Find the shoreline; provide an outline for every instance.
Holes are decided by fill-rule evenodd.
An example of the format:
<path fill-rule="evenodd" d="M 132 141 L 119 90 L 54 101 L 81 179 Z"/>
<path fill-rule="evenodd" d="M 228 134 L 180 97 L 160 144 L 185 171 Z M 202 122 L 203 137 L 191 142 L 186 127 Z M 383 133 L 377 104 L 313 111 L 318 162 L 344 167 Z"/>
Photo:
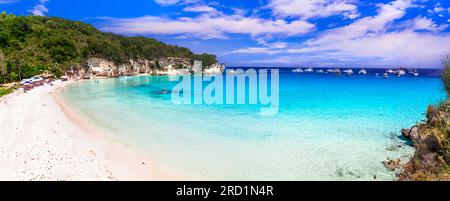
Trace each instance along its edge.
<path fill-rule="evenodd" d="M 18 90 L 2 98 L 0 105 L 0 125 L 2 129 L 0 141 L 3 145 L 0 149 L 0 163 L 4 165 L 0 169 L 0 180 L 99 180 L 103 181 L 126 180 L 179 180 L 181 177 L 165 173 L 156 167 L 148 157 L 133 150 L 96 127 L 80 117 L 66 105 L 56 94 L 76 81 L 65 82 L 55 81 L 53 86 L 47 85 L 36 88 L 26 93 Z"/>

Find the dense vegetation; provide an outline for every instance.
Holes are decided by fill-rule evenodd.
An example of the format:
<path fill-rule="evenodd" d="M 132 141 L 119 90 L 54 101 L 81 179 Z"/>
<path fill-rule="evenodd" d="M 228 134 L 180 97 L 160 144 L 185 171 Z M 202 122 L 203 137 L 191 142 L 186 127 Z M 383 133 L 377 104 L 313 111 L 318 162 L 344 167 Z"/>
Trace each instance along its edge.
<path fill-rule="evenodd" d="M 399 180 L 450 180 L 450 100 L 446 100 L 435 106 L 429 106 L 426 113 L 427 121 L 416 125 L 419 135 L 412 140 L 413 144 L 416 149 L 414 156 L 409 163 L 405 165 L 404 170 L 399 176 Z M 445 90 L 446 90 L 448 95 L 450 95 L 450 65 L 448 57 L 444 64 L 445 66 L 441 76 Z"/>
<path fill-rule="evenodd" d="M 9 87 L 5 88 L 7 87 L 4 88 L 0 87 L 0 97 L 1 97 L 10 93 L 14 91 L 15 87 Z"/>
<path fill-rule="evenodd" d="M 92 26 L 81 22 L 70 21 L 65 19 L 34 16 L 17 16 L 3 12 L 0 15 L 0 84 L 10 82 L 17 81 L 47 71 L 52 72 L 58 76 L 71 67 L 78 67 L 89 58 L 93 57 L 106 59 L 114 62 L 120 64 L 128 63 L 130 59 L 155 59 L 169 57 L 174 57 L 189 58 L 203 61 L 203 66 L 208 66 L 217 62 L 215 55 L 204 54 L 198 55 L 194 54 L 187 48 L 169 45 L 163 43 L 153 39 L 142 37 L 129 37 L 108 33 L 101 32 Z"/>

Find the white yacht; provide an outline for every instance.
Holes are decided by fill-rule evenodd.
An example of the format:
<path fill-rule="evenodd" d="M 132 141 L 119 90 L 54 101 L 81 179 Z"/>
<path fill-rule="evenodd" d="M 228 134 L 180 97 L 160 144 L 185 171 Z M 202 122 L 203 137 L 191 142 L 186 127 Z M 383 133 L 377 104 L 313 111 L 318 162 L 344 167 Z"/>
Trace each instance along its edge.
<path fill-rule="evenodd" d="M 325 71 L 328 73 L 332 73 L 336 72 L 332 69 L 329 69 Z"/>
<path fill-rule="evenodd" d="M 418 77 L 419 75 L 418 71 L 415 69 L 414 70 L 410 70 L 409 73 L 413 75 L 414 77 Z"/>
<path fill-rule="evenodd" d="M 291 71 L 295 73 L 300 73 L 304 72 L 302 68 L 298 68 Z"/>
<path fill-rule="evenodd" d="M 385 72 L 389 74 L 393 74 L 395 72 L 393 70 L 389 69 Z"/>
<path fill-rule="evenodd" d="M 354 73 L 352 69 L 347 69 L 342 72 L 345 73 L 349 76 L 353 75 L 353 73 Z"/>
<path fill-rule="evenodd" d="M 367 73 L 368 72 L 364 69 L 362 69 L 357 73 L 360 75 L 366 75 Z"/>
<path fill-rule="evenodd" d="M 388 78 L 389 76 L 387 72 L 383 74 L 384 79 L 385 78 Z"/>
<path fill-rule="evenodd" d="M 314 72 L 313 68 L 310 67 L 310 68 L 305 69 L 304 72 L 308 72 L 309 73 Z"/>
<path fill-rule="evenodd" d="M 324 73 L 324 71 L 320 69 L 318 70 L 315 71 L 315 72 L 320 74 Z"/>
<path fill-rule="evenodd" d="M 341 74 L 341 70 L 339 69 L 334 69 L 334 71 L 333 71 L 335 75 L 336 75 L 340 76 Z"/>
<path fill-rule="evenodd" d="M 395 76 L 400 77 L 406 74 L 407 73 L 403 70 L 399 70 L 394 73 L 397 75 Z"/>

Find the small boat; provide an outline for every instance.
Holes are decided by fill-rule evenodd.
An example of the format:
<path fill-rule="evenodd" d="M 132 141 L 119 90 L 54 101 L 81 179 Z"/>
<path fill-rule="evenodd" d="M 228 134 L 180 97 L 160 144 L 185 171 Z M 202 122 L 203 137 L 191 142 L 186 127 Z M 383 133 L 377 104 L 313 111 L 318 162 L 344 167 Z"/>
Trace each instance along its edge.
<path fill-rule="evenodd" d="M 328 69 L 327 71 L 326 69 L 326 73 L 332 73 L 336 72 L 332 69 Z"/>
<path fill-rule="evenodd" d="M 315 71 L 315 72 L 319 74 L 324 73 L 324 71 L 320 69 Z"/>
<path fill-rule="evenodd" d="M 304 72 L 308 72 L 309 73 L 314 72 L 313 68 L 310 67 L 310 68 L 305 69 Z"/>
<path fill-rule="evenodd" d="M 342 72 L 345 73 L 349 76 L 353 75 L 353 73 L 354 73 L 352 69 L 347 69 Z"/>
<path fill-rule="evenodd" d="M 419 75 L 418 71 L 415 69 L 414 71 L 412 70 L 408 73 L 412 74 L 414 77 L 418 77 Z"/>
<path fill-rule="evenodd" d="M 334 72 L 334 74 L 340 76 L 341 74 L 341 73 L 340 69 L 335 69 Z"/>
<path fill-rule="evenodd" d="M 390 69 L 389 69 L 385 72 L 389 74 L 394 74 L 394 71 Z"/>
<path fill-rule="evenodd" d="M 384 79 L 385 78 L 388 78 L 389 76 L 387 72 L 383 74 Z"/>
<path fill-rule="evenodd" d="M 302 68 L 300 68 L 292 70 L 292 72 L 296 73 L 300 73 L 304 72 Z"/>
<path fill-rule="evenodd" d="M 367 73 L 368 72 L 364 69 L 362 69 L 357 73 L 360 75 L 366 75 Z"/>
<path fill-rule="evenodd" d="M 397 75 L 395 76 L 400 77 L 406 74 L 407 73 L 403 70 L 399 70 L 394 73 Z"/>

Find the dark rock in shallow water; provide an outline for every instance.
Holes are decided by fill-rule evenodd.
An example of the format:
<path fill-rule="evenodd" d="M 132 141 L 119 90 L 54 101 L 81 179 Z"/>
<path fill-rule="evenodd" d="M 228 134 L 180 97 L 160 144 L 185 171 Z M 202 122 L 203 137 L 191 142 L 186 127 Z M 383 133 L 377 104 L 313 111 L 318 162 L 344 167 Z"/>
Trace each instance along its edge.
<path fill-rule="evenodd" d="M 402 167 L 401 162 L 401 160 L 400 159 L 394 160 L 387 158 L 383 163 L 386 168 L 391 171 L 395 171 L 395 170 L 400 168 Z"/>
<path fill-rule="evenodd" d="M 410 133 L 411 129 L 402 129 L 401 134 L 402 132 L 402 136 L 404 136 L 404 137 L 409 139 L 410 137 Z"/>
<path fill-rule="evenodd" d="M 414 142 L 416 142 L 420 140 L 420 136 L 419 129 L 417 126 L 415 126 L 411 128 L 409 135 L 409 139 Z"/>

